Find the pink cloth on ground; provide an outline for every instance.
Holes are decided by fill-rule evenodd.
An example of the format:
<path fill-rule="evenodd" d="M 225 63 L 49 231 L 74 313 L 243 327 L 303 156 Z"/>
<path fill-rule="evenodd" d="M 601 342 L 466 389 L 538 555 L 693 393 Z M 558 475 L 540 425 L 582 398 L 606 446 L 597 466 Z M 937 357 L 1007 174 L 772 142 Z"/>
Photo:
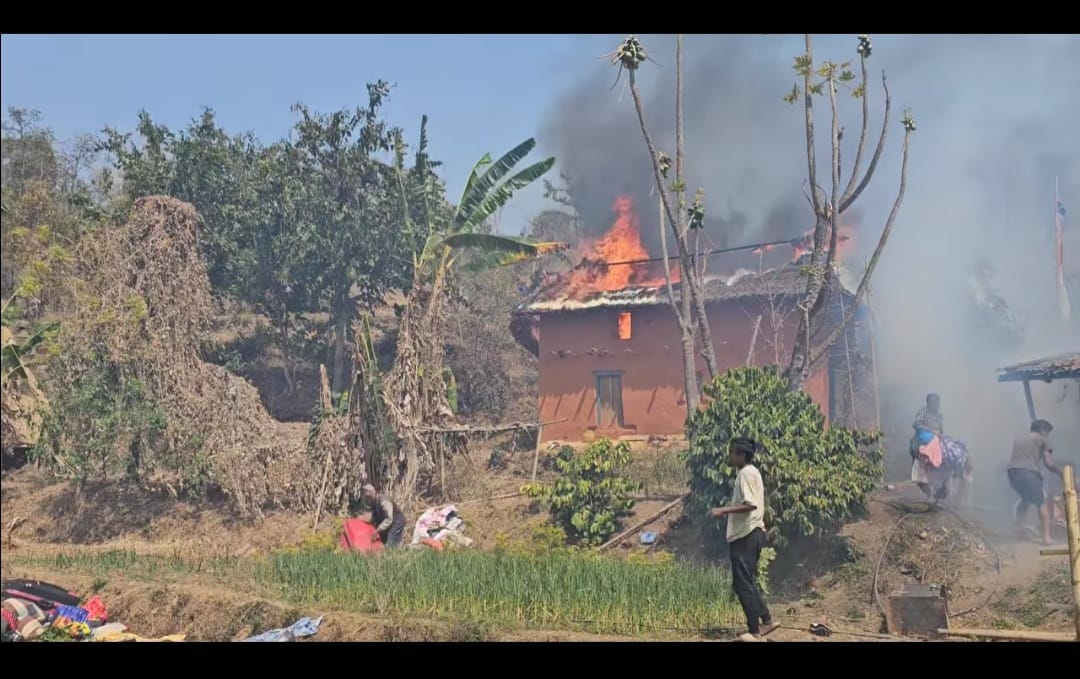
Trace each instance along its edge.
<path fill-rule="evenodd" d="M 941 442 L 939 437 L 935 435 L 930 442 L 924 445 L 920 446 L 919 451 L 920 455 L 924 457 L 929 465 L 935 469 L 941 466 L 943 459 L 943 454 Z"/>

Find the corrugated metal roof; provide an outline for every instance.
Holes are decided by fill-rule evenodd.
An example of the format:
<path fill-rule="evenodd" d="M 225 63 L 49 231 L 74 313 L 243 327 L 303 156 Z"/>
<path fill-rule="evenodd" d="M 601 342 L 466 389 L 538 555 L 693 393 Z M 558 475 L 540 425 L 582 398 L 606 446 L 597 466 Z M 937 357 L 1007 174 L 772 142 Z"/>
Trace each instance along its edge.
<path fill-rule="evenodd" d="M 1040 380 L 1049 381 L 1060 379 L 1080 379 L 1080 352 L 1074 352 L 1025 362 L 1004 367 L 999 369 L 998 381 L 1004 382 L 1009 381 Z"/>
<path fill-rule="evenodd" d="M 554 284 L 537 292 L 516 307 L 515 313 L 546 313 L 605 308 L 628 308 L 668 304 L 667 286 L 651 287 L 630 287 L 615 291 L 593 292 L 571 297 L 564 281 L 559 281 Z M 805 267 L 792 264 L 757 274 L 743 268 L 731 276 L 706 279 L 705 293 L 707 301 L 723 301 L 754 297 L 777 297 L 803 294 L 807 281 Z M 674 284 L 673 288 L 678 292 L 679 284 Z"/>

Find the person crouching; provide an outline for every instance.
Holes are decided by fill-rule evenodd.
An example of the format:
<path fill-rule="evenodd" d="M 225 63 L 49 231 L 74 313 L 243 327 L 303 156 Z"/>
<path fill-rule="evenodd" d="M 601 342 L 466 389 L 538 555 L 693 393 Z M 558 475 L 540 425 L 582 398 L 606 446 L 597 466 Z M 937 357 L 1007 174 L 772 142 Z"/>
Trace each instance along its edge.
<path fill-rule="evenodd" d="M 372 512 L 372 521 L 384 545 L 388 547 L 397 547 L 401 545 L 407 522 L 405 515 L 391 497 L 383 493 L 378 493 L 373 485 L 367 483 L 363 488 L 363 495 Z"/>

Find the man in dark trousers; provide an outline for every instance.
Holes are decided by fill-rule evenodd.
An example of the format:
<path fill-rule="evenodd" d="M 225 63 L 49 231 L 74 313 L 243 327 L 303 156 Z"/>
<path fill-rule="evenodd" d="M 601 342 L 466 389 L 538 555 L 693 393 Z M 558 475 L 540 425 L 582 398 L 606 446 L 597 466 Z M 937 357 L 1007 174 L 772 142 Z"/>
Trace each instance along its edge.
<path fill-rule="evenodd" d="M 1047 420 L 1037 419 L 1031 423 L 1029 433 L 1016 439 L 1013 445 L 1012 455 L 1007 470 L 1010 485 L 1020 498 L 1014 510 L 1014 515 L 1018 535 L 1023 536 L 1025 532 L 1025 521 L 1028 507 L 1034 506 L 1039 513 L 1042 531 L 1042 540 L 1044 545 L 1052 545 L 1050 509 L 1047 505 L 1043 469 L 1062 477 L 1062 472 L 1055 464 L 1049 440 L 1053 427 Z"/>
<path fill-rule="evenodd" d="M 388 495 L 377 492 L 373 485 L 368 484 L 363 487 L 364 498 L 372 510 L 372 522 L 375 526 L 384 545 L 388 547 L 396 547 L 401 545 L 407 521 L 404 514 L 392 499 Z"/>
<path fill-rule="evenodd" d="M 711 509 L 709 515 L 715 519 L 727 517 L 726 538 L 729 546 L 733 589 L 738 598 L 747 620 L 748 632 L 738 638 L 743 641 L 758 641 L 775 627 L 763 595 L 757 584 L 758 564 L 761 552 L 766 543 L 764 516 L 766 501 L 761 473 L 752 463 L 760 447 L 756 441 L 746 438 L 735 438 L 730 441 L 729 448 L 730 464 L 737 470 L 731 504 L 725 507 Z"/>

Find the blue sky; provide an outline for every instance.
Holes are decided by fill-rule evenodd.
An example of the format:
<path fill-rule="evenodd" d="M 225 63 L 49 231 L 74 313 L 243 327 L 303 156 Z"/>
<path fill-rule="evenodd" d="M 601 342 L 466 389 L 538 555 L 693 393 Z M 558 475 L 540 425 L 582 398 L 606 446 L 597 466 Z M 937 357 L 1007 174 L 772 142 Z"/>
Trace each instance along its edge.
<path fill-rule="evenodd" d="M 560 92 L 578 80 L 586 69 L 604 69 L 598 50 L 580 36 L 554 35 L 171 35 L 4 35 L 0 44 L 0 105 L 38 109 L 61 140 L 108 126 L 131 130 L 140 109 L 147 109 L 154 119 L 174 128 L 185 124 L 205 106 L 213 107 L 227 131 L 251 131 L 266 142 L 285 136 L 295 119 L 289 107 L 298 101 L 323 112 L 365 103 L 365 83 L 381 78 L 397 85 L 386 110 L 391 122 L 405 128 L 409 140 L 415 140 L 421 115 L 429 114 L 429 133 L 433 156 L 444 161 L 443 175 L 455 200 L 470 167 L 485 152 L 502 153 L 531 135 L 543 146 L 541 122 Z M 545 203 L 537 186 L 514 201 L 503 213 L 502 230 L 516 233 Z"/>

